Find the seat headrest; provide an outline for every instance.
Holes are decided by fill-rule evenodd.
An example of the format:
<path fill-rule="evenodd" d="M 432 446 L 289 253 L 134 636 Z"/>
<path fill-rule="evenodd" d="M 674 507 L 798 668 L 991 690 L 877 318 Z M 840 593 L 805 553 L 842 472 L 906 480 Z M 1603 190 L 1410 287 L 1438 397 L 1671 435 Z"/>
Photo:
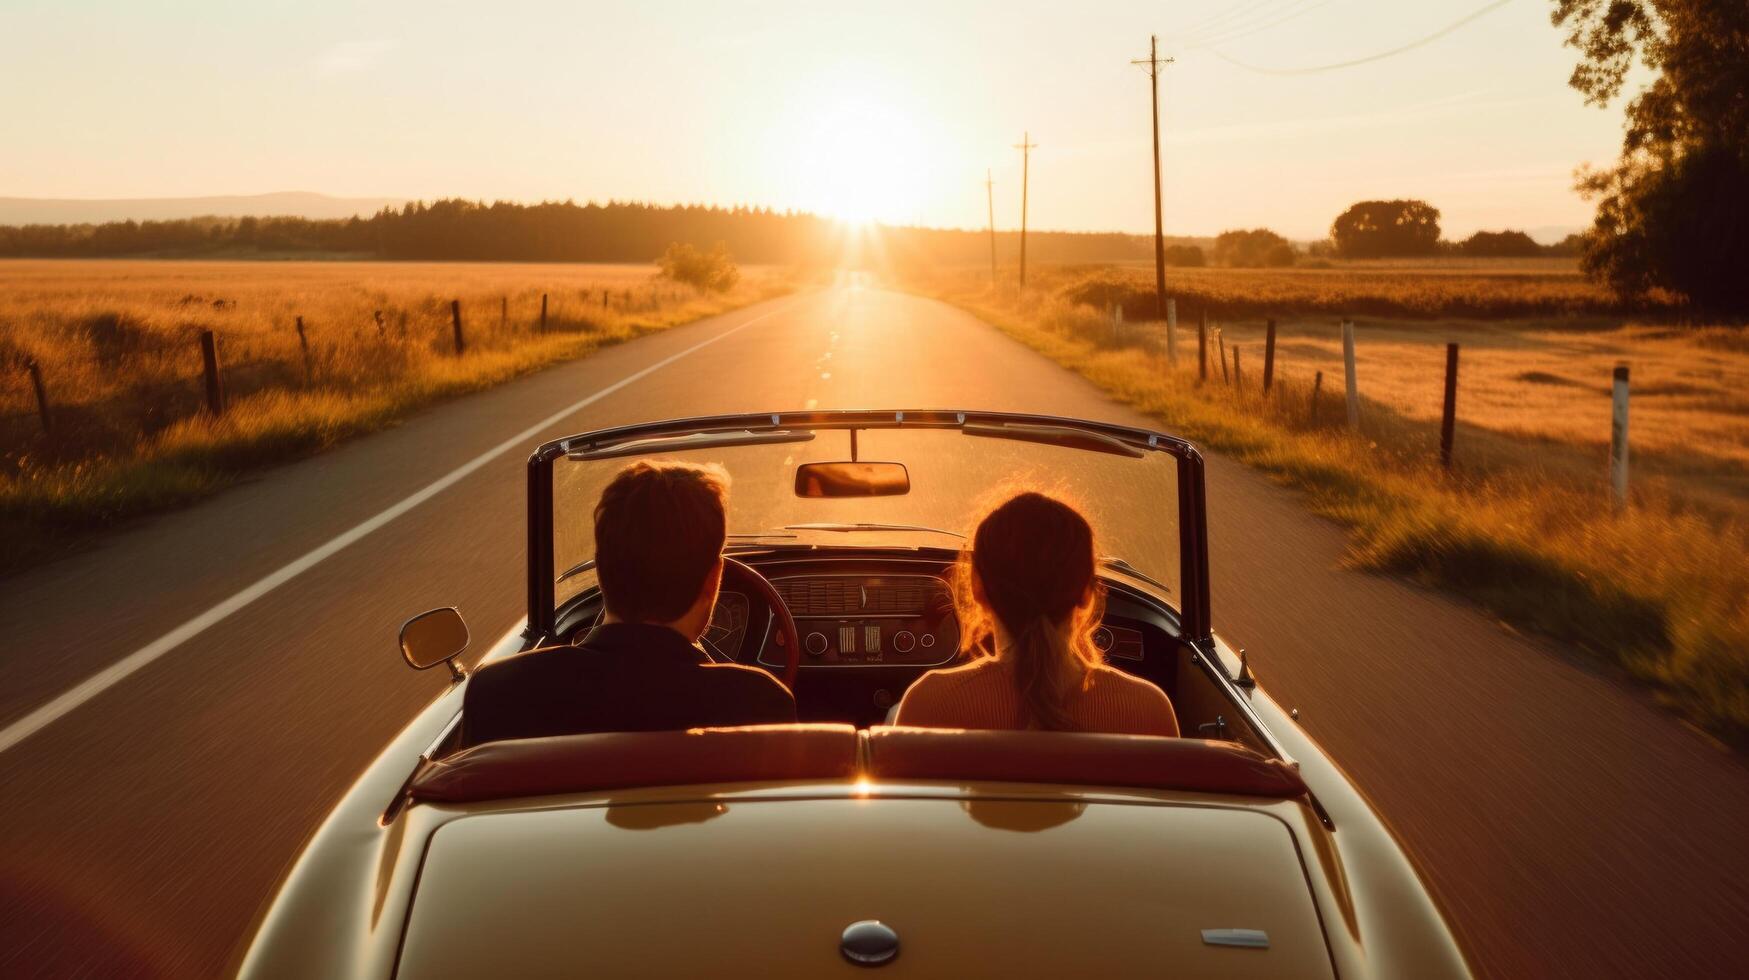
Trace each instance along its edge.
<path fill-rule="evenodd" d="M 1236 743 L 1166 737 L 1053 732 L 876 727 L 864 733 L 840 724 L 792 724 L 666 731 L 601 733 L 483 743 L 442 758 L 423 762 L 410 783 L 411 797 L 418 801 L 456 803 L 646 787 L 755 782 L 848 780 L 863 776 L 882 781 L 1012 782 L 1157 789 L 1286 799 L 1304 794 L 1307 789 L 1296 768 Z"/>
<path fill-rule="evenodd" d="M 833 724 L 790 724 L 667 731 L 598 733 L 484 743 L 421 765 L 409 786 L 414 799 L 435 802 L 462 802 L 655 786 L 769 781 L 850 779 L 857 774 L 859 736 L 854 726 Z"/>
<path fill-rule="evenodd" d="M 1044 783 L 1130 787 L 1282 798 L 1304 795 L 1307 788 L 1296 768 L 1234 742 L 1169 737 L 1033 731 L 875 727 L 867 732 L 867 775 L 877 780 L 945 780 Z"/>

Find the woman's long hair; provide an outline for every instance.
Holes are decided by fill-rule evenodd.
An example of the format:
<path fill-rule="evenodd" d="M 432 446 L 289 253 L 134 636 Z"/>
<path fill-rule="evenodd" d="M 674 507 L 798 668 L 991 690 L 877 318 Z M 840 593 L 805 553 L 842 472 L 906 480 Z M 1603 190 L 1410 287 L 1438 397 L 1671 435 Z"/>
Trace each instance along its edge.
<path fill-rule="evenodd" d="M 1076 509 L 1042 493 L 1017 493 L 994 508 L 978 524 L 970 547 L 958 563 L 955 596 L 962 633 L 962 649 L 970 655 L 996 654 L 995 624 L 999 622 L 1011 642 L 1000 654 L 1011 665 L 1028 729 L 1076 730 L 1068 709 L 1072 697 L 1085 688 L 1090 667 L 1102 659 L 1092 641 L 1104 595 L 1096 579 L 1096 554 L 1091 526 Z M 974 575 L 982 587 L 984 602 L 979 603 L 972 588 Z"/>

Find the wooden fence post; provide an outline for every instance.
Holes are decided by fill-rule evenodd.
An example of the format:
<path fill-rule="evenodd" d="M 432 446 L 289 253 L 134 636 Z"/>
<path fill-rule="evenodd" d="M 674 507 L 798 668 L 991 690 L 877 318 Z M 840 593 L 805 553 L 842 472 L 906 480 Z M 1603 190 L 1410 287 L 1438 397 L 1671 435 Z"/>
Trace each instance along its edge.
<path fill-rule="evenodd" d="M 200 341 L 205 377 L 205 390 L 207 409 L 210 415 L 215 418 L 222 416 L 224 409 L 224 402 L 217 347 L 216 336 L 212 330 L 203 330 L 200 336 Z"/>
<path fill-rule="evenodd" d="M 1236 343 L 1232 353 L 1233 361 L 1233 384 L 1236 389 L 1242 389 L 1242 380 L 1240 350 L 1240 346 Z"/>
<path fill-rule="evenodd" d="M 451 306 L 454 344 L 455 353 L 458 357 L 464 353 L 463 324 L 458 300 L 452 300 Z"/>
<path fill-rule="evenodd" d="M 548 311 L 548 294 L 543 293 L 541 301 L 540 324 L 540 332 L 544 333 L 547 331 Z"/>
<path fill-rule="evenodd" d="M 508 323 L 508 301 L 507 296 L 501 296 L 501 320 L 500 325 L 502 329 L 506 328 Z"/>
<path fill-rule="evenodd" d="M 1350 429 L 1359 429 L 1359 408 L 1356 373 L 1354 323 L 1345 319 L 1342 323 L 1342 335 L 1346 389 L 1348 425 Z"/>
<path fill-rule="evenodd" d="M 1169 364 L 1176 365 L 1176 324 L 1177 318 L 1175 298 L 1167 298 L 1166 346 Z"/>
<path fill-rule="evenodd" d="M 1219 356 L 1224 384 L 1231 384 L 1227 364 L 1226 353 L 1226 349 L 1224 343 L 1224 329 L 1217 329 L 1216 336 Z"/>
<path fill-rule="evenodd" d="M 1125 330 L 1125 320 L 1123 307 L 1120 303 L 1115 306 L 1114 335 L 1114 339 L 1120 344 L 1123 342 Z"/>
<path fill-rule="evenodd" d="M 1618 513 L 1626 508 L 1628 501 L 1629 409 L 1629 366 L 1625 363 L 1618 363 L 1614 369 L 1612 387 L 1612 414 L 1610 460 L 1611 494 L 1614 508 Z"/>
<path fill-rule="evenodd" d="M 1263 371 L 1262 390 L 1266 396 L 1269 392 L 1273 382 L 1276 335 L 1276 322 L 1274 318 L 1269 318 L 1266 322 L 1266 341 L 1265 358 Z"/>
<path fill-rule="evenodd" d="M 299 315 L 295 320 L 296 331 L 300 346 L 307 385 L 313 383 L 313 364 L 305 330 L 303 318 Z M 381 314 L 378 310 L 377 315 L 379 323 L 379 335 L 381 332 Z"/>
<path fill-rule="evenodd" d="M 51 430 L 50 411 L 44 383 L 42 377 L 40 367 L 35 358 L 27 357 L 24 361 L 24 367 L 30 377 L 38 409 L 41 426 L 44 434 L 50 434 Z"/>
<path fill-rule="evenodd" d="M 1455 342 L 1447 344 L 1446 366 L 1441 429 L 1441 466 L 1448 471 L 1452 464 L 1454 435 L 1455 431 L 1455 403 L 1457 388 L 1457 377 L 1459 358 L 1459 345 Z"/>
<path fill-rule="evenodd" d="M 1199 311 L 1198 331 L 1199 381 L 1206 382 L 1208 377 L 1207 352 L 1207 319 L 1206 310 Z"/>
<path fill-rule="evenodd" d="M 610 300 L 610 291 L 604 287 L 602 295 L 602 308 L 605 309 L 609 308 Z"/>
<path fill-rule="evenodd" d="M 1318 405 L 1322 379 L 1322 371 L 1315 371 L 1314 383 L 1311 396 L 1308 421 L 1314 424 L 1318 421 Z"/>

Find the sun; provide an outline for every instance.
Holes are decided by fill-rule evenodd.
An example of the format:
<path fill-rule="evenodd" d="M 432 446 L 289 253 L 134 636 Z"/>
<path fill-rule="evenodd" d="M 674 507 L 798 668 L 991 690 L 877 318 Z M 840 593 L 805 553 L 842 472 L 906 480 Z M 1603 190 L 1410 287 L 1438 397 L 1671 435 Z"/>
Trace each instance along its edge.
<path fill-rule="evenodd" d="M 917 222 L 927 181 L 925 158 L 916 117 L 892 102 L 868 92 L 848 92 L 820 101 L 797 127 L 797 158 L 800 162 L 797 198 L 800 208 L 862 226 L 876 221 L 891 224 Z"/>

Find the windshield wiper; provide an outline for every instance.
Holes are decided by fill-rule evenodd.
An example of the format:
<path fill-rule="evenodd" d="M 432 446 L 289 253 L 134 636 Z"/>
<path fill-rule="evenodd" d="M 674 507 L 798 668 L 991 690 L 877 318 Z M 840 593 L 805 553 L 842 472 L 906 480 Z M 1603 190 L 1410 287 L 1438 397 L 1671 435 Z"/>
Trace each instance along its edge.
<path fill-rule="evenodd" d="M 844 533 L 886 531 L 925 532 L 936 533 L 964 539 L 965 535 L 947 530 L 928 526 L 880 523 L 842 523 L 820 522 L 799 524 L 785 525 L 782 530 L 823 531 L 840 532 Z"/>
<path fill-rule="evenodd" d="M 1100 558 L 1100 562 L 1107 567 L 1116 569 L 1130 576 L 1151 584 L 1167 593 L 1173 592 L 1170 587 L 1150 576 L 1140 571 L 1123 559 L 1113 556 L 1104 556 Z"/>
<path fill-rule="evenodd" d="M 576 564 L 567 569 L 556 578 L 555 582 L 562 582 L 595 566 L 595 561 L 593 557 Z"/>

